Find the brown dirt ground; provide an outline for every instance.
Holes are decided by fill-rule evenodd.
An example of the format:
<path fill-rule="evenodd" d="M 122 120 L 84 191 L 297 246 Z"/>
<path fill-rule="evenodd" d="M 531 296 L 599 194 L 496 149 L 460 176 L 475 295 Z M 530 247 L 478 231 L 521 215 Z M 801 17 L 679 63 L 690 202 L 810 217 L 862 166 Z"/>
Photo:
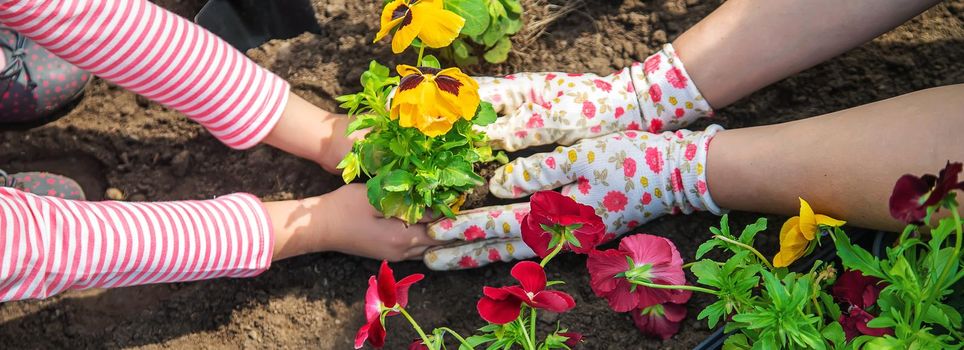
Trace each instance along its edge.
<path fill-rule="evenodd" d="M 278 263 L 260 277 L 245 280 L 225 279 L 202 282 L 74 292 L 41 301 L 12 302 L 0 305 L 0 343 L 5 348 L 292 348 L 347 349 L 363 319 L 362 305 L 367 276 L 375 272 L 378 262 L 332 253 L 307 256 Z M 310 163 L 265 146 L 242 152 L 231 151 L 180 115 L 99 80 L 93 83 L 78 106 L 60 121 L 26 132 L 0 132 L 0 167 L 9 171 L 48 170 L 78 177 L 96 201 L 108 187 L 119 188 L 131 201 L 201 199 L 244 190 L 268 199 L 301 198 L 325 193 L 339 186 L 340 180 Z M 762 90 L 722 111 L 718 123 L 734 128 L 790 121 L 855 106 L 926 88 L 964 82 L 964 0 L 944 3 L 901 27 L 846 54 Z M 541 28 L 529 28 L 516 39 L 522 43 L 507 64 L 471 68 L 477 74 L 552 70 L 606 74 L 643 57 L 705 16 L 719 4 L 717 0 L 588 1 Z M 388 64 L 395 61 L 385 43 L 369 45 L 376 26 L 377 1 L 318 0 L 315 9 L 325 34 L 273 42 L 249 54 L 289 81 L 297 93 L 324 108 L 335 110 L 334 96 L 358 90 L 357 78 L 372 57 Z M 710 332 L 695 316 L 707 300 L 696 297 L 680 334 L 665 342 L 643 338 L 635 331 L 628 315 L 613 313 L 590 291 L 582 257 L 566 256 L 550 267 L 550 278 L 569 281 L 563 288 L 577 299 L 577 309 L 542 324 L 543 332 L 557 321 L 589 336 L 586 349 L 690 349 Z M 485 268 L 462 272 L 432 273 L 412 290 L 411 312 L 427 327 L 447 324 L 465 333 L 482 324 L 473 309 L 483 284 L 509 284 L 507 263 Z M 696 215 L 661 219 L 645 226 L 644 231 L 671 237 L 688 258 L 717 217 Z M 530 24 L 546 19 L 565 1 L 526 0 Z M 399 319 L 392 319 L 387 349 L 403 348 L 416 335 Z M 189 17 L 199 8 L 199 0 L 157 0 L 163 5 Z M 398 275 L 428 271 L 418 262 L 395 264 Z M 743 226 L 755 216 L 736 212 L 732 221 Z M 771 248 L 775 226 L 769 232 Z"/>

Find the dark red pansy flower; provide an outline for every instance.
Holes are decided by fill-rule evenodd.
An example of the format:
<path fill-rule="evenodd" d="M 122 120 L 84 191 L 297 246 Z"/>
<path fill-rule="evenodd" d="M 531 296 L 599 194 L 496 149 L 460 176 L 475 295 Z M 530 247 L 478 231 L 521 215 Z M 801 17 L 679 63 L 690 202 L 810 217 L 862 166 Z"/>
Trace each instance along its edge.
<path fill-rule="evenodd" d="M 505 324 L 513 321 L 518 318 L 523 303 L 537 309 L 543 309 L 558 313 L 567 311 L 576 306 L 573 298 L 565 292 L 549 290 L 545 290 L 547 282 L 545 272 L 539 264 L 531 261 L 523 261 L 516 264 L 511 271 L 511 275 L 520 282 L 520 285 L 497 288 L 485 286 L 483 290 L 484 295 L 477 304 L 478 312 L 483 319 L 493 324 Z"/>
<path fill-rule="evenodd" d="M 561 336 L 567 337 L 567 340 L 563 343 L 567 346 L 571 348 L 575 347 L 582 342 L 584 337 L 581 333 L 575 332 L 566 332 L 558 334 Z"/>
<path fill-rule="evenodd" d="M 623 238 L 617 249 L 591 252 L 586 264 L 590 274 L 591 287 L 596 295 L 607 299 L 611 308 L 617 312 L 626 312 L 668 302 L 685 303 L 689 296 L 688 292 L 680 290 L 650 288 L 632 283 L 631 279 L 666 285 L 684 285 L 685 279 L 680 254 L 671 241 L 662 237 L 644 234 L 638 234 Z"/>
<path fill-rule="evenodd" d="M 889 203 L 891 215 L 896 219 L 906 223 L 919 223 L 926 215 L 927 208 L 939 203 L 949 192 L 955 189 L 964 189 L 964 182 L 958 182 L 958 176 L 962 169 L 962 163 L 952 163 L 948 162 L 936 177 L 930 174 L 926 174 L 920 177 L 907 174 L 899 178 L 894 187 Z"/>
<path fill-rule="evenodd" d="M 895 331 L 891 328 L 871 328 L 867 326 L 867 323 L 876 317 L 866 311 L 856 306 L 852 306 L 845 312 L 841 314 L 838 320 L 842 327 L 845 333 L 847 342 L 861 335 L 867 335 L 876 337 L 880 337 L 887 334 L 893 335 Z"/>
<path fill-rule="evenodd" d="M 565 248 L 578 253 L 587 253 L 595 249 L 596 245 L 600 244 L 605 230 L 605 225 L 592 207 L 578 203 L 571 198 L 554 191 L 540 191 L 532 195 L 530 199 L 531 211 L 522 219 L 521 232 L 523 241 L 537 254 L 541 257 L 547 256 L 558 242 L 565 242 Z"/>
<path fill-rule="evenodd" d="M 832 287 L 832 294 L 834 298 L 841 302 L 845 302 L 851 305 L 864 309 L 876 304 L 879 295 L 884 286 L 879 284 L 881 279 L 875 277 L 863 275 L 859 270 L 848 270 L 839 276 Z"/>
<path fill-rule="evenodd" d="M 389 316 L 398 314 L 397 307 L 403 307 L 407 305 L 408 297 L 408 291 L 411 285 L 423 279 L 424 275 L 420 274 L 414 274 L 406 277 L 396 282 L 392 269 L 388 265 L 387 261 L 383 261 L 377 276 L 371 276 L 369 280 L 369 286 L 366 293 L 365 312 L 367 323 L 360 328 L 355 338 L 355 349 L 360 349 L 367 340 L 370 345 L 376 348 L 384 346 L 386 334 L 381 315 L 384 311 Z"/>
<path fill-rule="evenodd" d="M 687 314 L 686 306 L 670 302 L 651 306 L 646 308 L 633 311 L 632 316 L 635 326 L 644 334 L 650 336 L 657 337 L 663 340 L 669 339 L 679 331 L 680 324 Z"/>

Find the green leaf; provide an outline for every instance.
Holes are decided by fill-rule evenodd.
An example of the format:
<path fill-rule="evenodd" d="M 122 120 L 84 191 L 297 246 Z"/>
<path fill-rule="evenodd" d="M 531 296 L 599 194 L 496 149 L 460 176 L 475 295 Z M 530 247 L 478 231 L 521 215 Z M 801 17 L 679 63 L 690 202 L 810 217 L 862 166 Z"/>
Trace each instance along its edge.
<path fill-rule="evenodd" d="M 876 317 L 871 320 L 867 322 L 867 326 L 871 328 L 885 328 L 892 327 L 896 326 L 896 322 L 891 318 L 882 314 L 881 316 Z"/>
<path fill-rule="evenodd" d="M 700 259 L 704 255 L 714 248 L 721 245 L 722 241 L 715 239 L 710 239 L 705 242 L 701 244 L 698 248 L 696 252 L 695 259 Z"/>
<path fill-rule="evenodd" d="M 734 334 L 726 338 L 723 345 L 722 350 L 747 350 L 751 349 L 751 347 L 746 336 L 742 334 Z"/>
<path fill-rule="evenodd" d="M 738 239 L 742 243 L 752 246 L 755 236 L 760 232 L 766 230 L 767 226 L 767 218 L 760 218 L 753 224 L 749 225 L 745 227 Z"/>
<path fill-rule="evenodd" d="M 444 0 L 445 8 L 453 12 L 465 19 L 465 23 L 461 30 L 461 34 L 470 36 L 479 35 L 486 31 L 490 22 L 490 17 L 484 0 Z"/>
<path fill-rule="evenodd" d="M 349 183 L 355 179 L 359 175 L 360 171 L 360 166 L 357 154 L 349 152 L 339 163 L 336 167 L 338 169 L 343 169 L 342 176 L 345 183 Z"/>
<path fill-rule="evenodd" d="M 821 335 L 832 343 L 838 347 L 842 347 L 846 340 L 845 332 L 843 331 L 842 326 L 837 322 L 835 321 L 830 323 L 821 331 Z"/>
<path fill-rule="evenodd" d="M 493 21 L 489 27 L 486 32 L 481 35 L 481 43 L 487 48 L 491 47 L 497 43 L 501 39 L 505 37 L 505 29 L 501 21 Z"/>
<path fill-rule="evenodd" d="M 500 0 L 505 10 L 512 14 L 521 14 L 523 11 L 522 3 L 518 0 Z"/>
<path fill-rule="evenodd" d="M 354 132 L 363 129 L 369 128 L 374 126 L 377 124 L 379 117 L 375 115 L 371 114 L 356 115 L 346 128 L 346 135 L 349 135 Z"/>
<path fill-rule="evenodd" d="M 715 328 L 719 321 L 726 315 L 726 310 L 725 303 L 722 299 L 709 305 L 701 311 L 698 315 L 697 319 L 702 319 L 706 318 L 708 323 L 708 328 Z"/>
<path fill-rule="evenodd" d="M 494 64 L 501 63 L 507 60 L 508 55 L 512 48 L 511 40 L 507 37 L 503 37 L 497 41 L 494 46 L 493 46 L 485 52 L 483 56 L 485 60 L 489 62 Z"/>
<path fill-rule="evenodd" d="M 861 247 L 853 245 L 844 231 L 836 227 L 834 235 L 836 238 L 834 241 L 836 247 L 837 253 L 845 267 L 861 271 L 864 275 L 887 279 L 880 267 L 880 261 L 870 253 Z"/>
<path fill-rule="evenodd" d="M 421 62 L 421 66 L 425 67 L 429 67 L 439 69 L 441 69 L 441 65 L 438 59 L 438 58 L 433 55 L 429 54 L 425 55 L 424 55 Z"/>
<path fill-rule="evenodd" d="M 415 176 L 405 170 L 397 169 L 387 174 L 382 182 L 382 186 L 386 191 L 393 192 L 405 192 L 410 190 L 415 183 Z"/>
<path fill-rule="evenodd" d="M 523 27 L 523 21 L 520 14 L 515 14 L 511 13 L 502 19 L 504 24 L 505 33 L 508 35 L 513 35 L 519 32 Z"/>
<path fill-rule="evenodd" d="M 472 120 L 475 125 L 483 126 L 488 125 L 496 121 L 498 116 L 492 104 L 484 101 L 480 103 L 478 111 L 474 119 Z"/>
<path fill-rule="evenodd" d="M 383 190 L 381 186 L 381 182 L 384 177 L 383 175 L 377 175 L 369 179 L 366 183 L 367 194 L 370 204 L 378 210 L 382 212 L 381 200 L 384 196 L 385 192 Z"/>
<path fill-rule="evenodd" d="M 484 179 L 473 171 L 473 168 L 471 164 L 465 161 L 455 160 L 448 164 L 445 168 L 441 169 L 439 179 L 441 186 L 455 186 L 457 187 L 470 185 L 473 186 L 478 186 L 484 184 Z"/>
<path fill-rule="evenodd" d="M 464 60 L 469 58 L 471 53 L 469 44 L 468 44 L 461 38 L 456 38 L 451 45 L 452 51 L 456 60 Z"/>

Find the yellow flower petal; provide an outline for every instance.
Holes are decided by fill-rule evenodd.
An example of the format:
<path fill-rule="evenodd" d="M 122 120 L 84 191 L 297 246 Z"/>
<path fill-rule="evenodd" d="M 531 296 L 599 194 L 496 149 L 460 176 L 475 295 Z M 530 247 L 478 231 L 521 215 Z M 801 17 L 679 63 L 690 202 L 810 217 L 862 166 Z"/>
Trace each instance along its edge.
<path fill-rule="evenodd" d="M 387 4 L 383 9 L 381 14 L 380 23 L 381 26 L 379 32 L 377 33 L 373 42 L 376 42 L 380 40 L 384 37 L 404 19 L 404 15 L 397 18 L 393 18 L 394 13 L 400 6 L 406 6 L 404 0 L 396 0 Z"/>
<path fill-rule="evenodd" d="M 779 238 L 781 246 L 785 245 L 798 244 L 802 242 L 808 242 L 804 235 L 800 232 L 798 224 L 799 224 L 799 217 L 792 217 L 785 222 L 782 226 Z"/>
<path fill-rule="evenodd" d="M 413 12 L 412 17 L 412 20 L 407 23 L 403 21 L 400 25 L 398 30 L 396 31 L 392 40 L 392 51 L 397 54 L 401 53 L 411 45 L 422 29 L 425 21 L 419 21 Z"/>
<path fill-rule="evenodd" d="M 801 198 L 799 198 L 800 204 L 800 209 L 799 224 L 800 230 L 808 240 L 813 240 L 818 230 L 814 212 L 808 202 Z"/>
<path fill-rule="evenodd" d="M 422 1 L 412 7 L 413 22 L 417 21 L 422 22 L 418 36 L 427 47 L 440 48 L 450 45 L 458 35 L 465 23 L 465 19 L 451 11 L 445 10 L 440 7 L 435 7 L 436 2 L 428 2 Z M 441 5 L 441 0 L 437 4 Z"/>
<path fill-rule="evenodd" d="M 802 257 L 806 246 L 804 246 L 804 249 L 792 249 L 786 250 L 782 249 L 775 255 L 773 259 L 773 263 L 774 267 L 784 267 L 788 266 L 795 261 L 801 257 Z"/>
<path fill-rule="evenodd" d="M 847 221 L 838 220 L 828 216 L 820 214 L 816 214 L 815 219 L 817 224 L 832 227 L 839 227 L 844 225 Z"/>

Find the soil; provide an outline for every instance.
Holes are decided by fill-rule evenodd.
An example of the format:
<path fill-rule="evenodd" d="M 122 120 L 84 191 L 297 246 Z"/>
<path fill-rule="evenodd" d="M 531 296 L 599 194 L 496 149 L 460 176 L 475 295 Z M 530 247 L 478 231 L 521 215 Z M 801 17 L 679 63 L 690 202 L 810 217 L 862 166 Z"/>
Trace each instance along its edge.
<path fill-rule="evenodd" d="M 281 261 L 259 277 L 64 293 L 43 301 L 10 302 L 0 305 L 0 343 L 6 348 L 287 348 L 348 349 L 362 320 L 363 298 L 367 277 L 375 272 L 379 262 L 330 252 Z M 269 200 L 317 196 L 338 187 L 342 180 L 321 170 L 318 166 L 264 146 L 243 152 L 231 151 L 184 117 L 98 79 L 89 87 L 84 98 L 64 119 L 34 130 L 0 132 L 0 167 L 8 171 L 47 170 L 78 177 L 93 200 L 100 200 L 108 187 L 120 190 L 120 196 L 132 201 L 201 199 L 245 190 Z M 719 112 L 717 123 L 733 128 L 784 122 L 865 104 L 921 89 L 964 82 L 964 1 L 947 1 L 906 24 L 850 52 L 762 90 Z M 641 59 L 712 11 L 721 2 L 696 0 L 616 1 L 526 0 L 528 27 L 516 37 L 516 49 L 507 63 L 470 68 L 473 74 L 499 74 L 516 71 L 609 72 Z M 306 34 L 290 40 L 274 41 L 250 52 L 251 56 L 292 83 L 294 91 L 327 110 L 337 110 L 334 96 L 359 90 L 358 78 L 370 59 L 394 64 L 387 41 L 370 45 L 377 26 L 378 1 L 314 0 L 323 34 Z M 590 290 L 582 256 L 563 256 L 549 268 L 550 278 L 568 281 L 562 288 L 574 296 L 579 306 L 570 313 L 549 317 L 541 326 L 543 333 L 557 322 L 588 335 L 585 349 L 689 349 L 710 333 L 705 324 L 694 317 L 708 300 L 697 295 L 689 305 L 690 314 L 678 335 L 665 342 L 642 337 L 634 328 L 628 315 L 612 313 Z M 397 274 L 427 273 L 427 279 L 413 287 L 410 311 L 427 327 L 447 325 L 466 334 L 482 324 L 474 307 L 483 285 L 509 284 L 508 263 L 467 271 L 439 273 L 427 271 L 420 262 L 395 263 Z M 643 231 L 672 238 L 685 258 L 692 258 L 696 247 L 719 218 L 708 215 L 662 218 L 644 226 Z M 389 321 L 389 349 L 402 349 L 416 336 L 400 318 Z M 157 0 L 161 5 L 191 17 L 199 7 L 201 0 Z M 733 212 L 731 220 L 738 227 L 752 222 L 757 215 Z M 779 224 L 770 224 L 765 245 L 772 248 Z M 770 217 L 772 223 L 781 223 L 783 218 Z"/>

